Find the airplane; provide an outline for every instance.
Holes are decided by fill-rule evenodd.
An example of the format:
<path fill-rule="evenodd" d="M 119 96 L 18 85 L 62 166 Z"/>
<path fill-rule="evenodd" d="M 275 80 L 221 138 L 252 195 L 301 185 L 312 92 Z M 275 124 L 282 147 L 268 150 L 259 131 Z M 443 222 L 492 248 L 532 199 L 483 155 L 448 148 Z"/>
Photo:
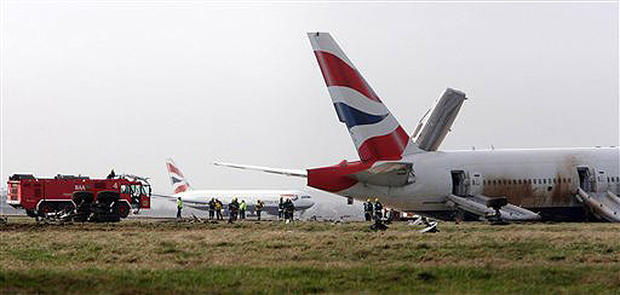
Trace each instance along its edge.
<path fill-rule="evenodd" d="M 179 167 L 176 165 L 172 159 L 166 159 L 166 166 L 172 185 L 174 195 L 153 194 L 154 196 L 166 198 L 172 201 L 180 197 L 185 206 L 201 210 L 209 210 L 209 201 L 213 198 L 220 200 L 223 204 L 225 213 L 229 203 L 236 197 L 240 203 L 244 199 L 248 207 L 248 211 L 247 215 L 251 216 L 255 214 L 255 207 L 258 200 L 264 201 L 263 212 L 270 215 L 278 215 L 278 210 L 279 204 L 281 197 L 285 202 L 288 198 L 293 202 L 296 211 L 298 211 L 302 217 L 306 210 L 314 206 L 314 202 L 312 198 L 308 193 L 298 190 L 193 190 L 191 186 Z"/>
<path fill-rule="evenodd" d="M 283 169 L 225 163 L 213 163 L 217 165 L 306 178 L 308 186 L 349 198 L 364 200 L 369 197 L 378 198 L 387 207 L 445 220 L 488 220 L 494 216 L 505 221 L 583 221 L 591 218 L 620 223 L 620 178 L 619 163 L 620 153 L 618 147 L 472 150 L 462 151 L 443 151 L 438 149 L 466 96 L 463 92 L 448 88 L 429 115 L 429 111 L 417 127 L 413 137 L 406 132 L 328 32 L 307 33 L 340 122 L 346 125 L 359 156 L 359 161 L 344 161 L 332 166 L 304 169 Z"/>

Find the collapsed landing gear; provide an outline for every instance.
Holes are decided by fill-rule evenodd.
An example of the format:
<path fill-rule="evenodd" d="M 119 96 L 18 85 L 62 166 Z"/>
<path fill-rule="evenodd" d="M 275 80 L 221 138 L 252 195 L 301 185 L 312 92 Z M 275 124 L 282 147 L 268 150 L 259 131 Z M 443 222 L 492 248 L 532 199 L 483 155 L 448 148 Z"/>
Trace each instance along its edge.
<path fill-rule="evenodd" d="M 507 200 L 504 196 L 499 198 L 493 198 L 486 201 L 486 203 L 487 207 L 492 208 L 495 212 L 494 214 L 487 217 L 487 219 L 490 223 L 492 225 L 505 225 L 510 224 L 504 220 L 501 216 L 500 209 L 508 204 Z"/>

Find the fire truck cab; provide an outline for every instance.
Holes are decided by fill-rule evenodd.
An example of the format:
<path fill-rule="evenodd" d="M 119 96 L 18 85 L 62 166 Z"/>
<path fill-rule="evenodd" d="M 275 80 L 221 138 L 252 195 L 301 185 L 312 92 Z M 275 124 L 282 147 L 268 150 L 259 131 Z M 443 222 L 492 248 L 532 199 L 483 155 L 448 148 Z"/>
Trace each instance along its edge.
<path fill-rule="evenodd" d="M 145 178 L 130 175 L 126 175 L 105 179 L 91 179 L 85 176 L 59 175 L 53 178 L 37 178 L 30 174 L 15 174 L 9 177 L 8 186 L 7 203 L 16 208 L 23 208 L 30 217 L 45 217 L 49 215 L 64 212 L 74 220 L 79 221 L 117 221 L 128 216 L 132 208 L 137 210 L 150 208 L 151 187 Z"/>

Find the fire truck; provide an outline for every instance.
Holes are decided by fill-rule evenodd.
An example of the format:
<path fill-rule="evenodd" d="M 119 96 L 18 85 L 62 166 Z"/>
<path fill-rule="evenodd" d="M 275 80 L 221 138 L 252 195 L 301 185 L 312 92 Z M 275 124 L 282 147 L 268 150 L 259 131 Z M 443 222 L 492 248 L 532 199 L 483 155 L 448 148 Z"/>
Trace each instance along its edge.
<path fill-rule="evenodd" d="M 8 186 L 7 203 L 16 208 L 21 208 L 25 210 L 27 215 L 38 219 L 61 214 L 67 218 L 75 221 L 114 222 L 127 217 L 132 209 L 138 210 L 150 208 L 151 188 L 146 178 L 130 175 L 111 176 L 106 179 L 92 179 L 86 176 L 58 175 L 53 178 L 37 178 L 30 174 L 15 174 L 9 177 Z"/>

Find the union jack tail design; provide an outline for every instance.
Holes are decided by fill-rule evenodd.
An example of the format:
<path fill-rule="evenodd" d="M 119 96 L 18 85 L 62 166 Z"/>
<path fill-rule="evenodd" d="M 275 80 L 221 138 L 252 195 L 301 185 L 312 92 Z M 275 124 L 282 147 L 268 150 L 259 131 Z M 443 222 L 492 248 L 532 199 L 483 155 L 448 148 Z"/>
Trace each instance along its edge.
<path fill-rule="evenodd" d="M 346 125 L 359 155 L 362 161 L 395 160 L 400 160 L 404 154 L 412 153 L 419 150 L 411 140 L 409 136 L 382 102 L 378 96 L 347 57 L 329 33 L 318 33 L 307 33 L 339 119 Z"/>
<path fill-rule="evenodd" d="M 172 159 L 166 159 L 166 167 L 171 180 L 171 183 L 173 187 L 174 194 L 175 194 L 187 191 L 191 189 L 191 187 L 189 183 L 181 171 Z"/>

